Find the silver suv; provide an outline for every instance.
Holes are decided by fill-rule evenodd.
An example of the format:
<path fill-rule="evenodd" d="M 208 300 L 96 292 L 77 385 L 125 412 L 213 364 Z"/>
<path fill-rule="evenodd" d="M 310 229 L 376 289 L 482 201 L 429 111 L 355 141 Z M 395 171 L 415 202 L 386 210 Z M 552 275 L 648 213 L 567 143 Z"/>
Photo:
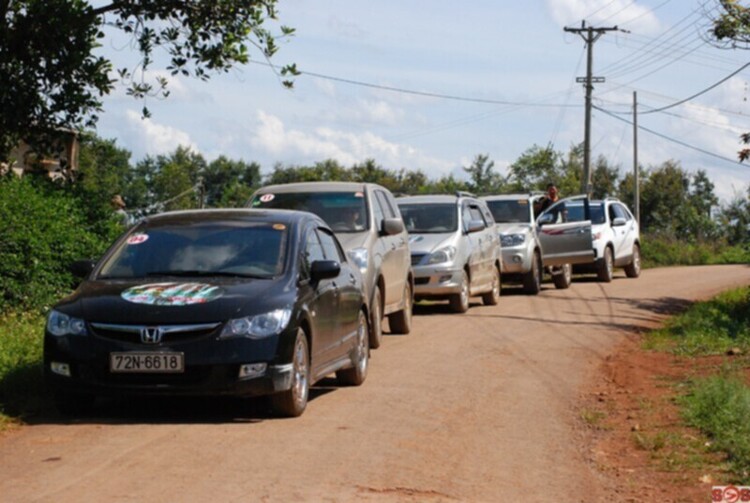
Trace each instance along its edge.
<path fill-rule="evenodd" d="M 409 236 L 411 259 L 415 277 L 415 299 L 448 299 L 452 310 L 460 313 L 468 311 L 470 296 L 481 295 L 485 304 L 494 305 L 499 302 L 501 278 L 501 254 L 499 238 L 492 215 L 484 202 L 466 193 L 458 193 L 454 195 L 438 195 L 405 197 L 397 199 Z"/>
<path fill-rule="evenodd" d="M 587 262 L 592 258 L 591 222 L 584 219 L 573 223 L 563 222 L 563 219 L 543 225 L 537 223 L 535 209 L 544 196 L 543 192 L 486 196 L 481 198 L 489 207 L 497 224 L 502 244 L 503 266 L 503 280 L 521 282 L 525 293 L 535 295 L 540 291 L 545 269 L 549 273 L 556 288 L 562 289 L 570 287 L 572 277 L 571 263 Z M 579 201 L 578 197 L 564 200 L 568 203 L 572 200 Z M 561 202 L 560 208 L 564 208 L 566 203 Z"/>
<path fill-rule="evenodd" d="M 394 196 L 385 188 L 377 184 L 345 182 L 306 182 L 262 187 L 252 195 L 247 205 L 254 208 L 274 208 L 307 211 L 317 214 L 330 226 L 346 251 L 359 267 L 364 279 L 364 286 L 369 299 L 370 329 L 370 348 L 378 348 L 382 341 L 382 319 L 387 315 L 391 333 L 406 334 L 411 330 L 414 283 L 410 259 L 407 233 Z"/>

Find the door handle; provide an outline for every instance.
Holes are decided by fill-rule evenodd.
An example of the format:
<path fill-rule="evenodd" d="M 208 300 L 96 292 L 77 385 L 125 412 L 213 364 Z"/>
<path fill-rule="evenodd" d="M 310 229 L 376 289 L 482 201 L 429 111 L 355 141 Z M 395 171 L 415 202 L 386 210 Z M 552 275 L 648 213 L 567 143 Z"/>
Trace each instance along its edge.
<path fill-rule="evenodd" d="M 354 275 L 350 273 L 349 278 L 349 280 L 352 285 L 356 284 L 356 279 Z"/>

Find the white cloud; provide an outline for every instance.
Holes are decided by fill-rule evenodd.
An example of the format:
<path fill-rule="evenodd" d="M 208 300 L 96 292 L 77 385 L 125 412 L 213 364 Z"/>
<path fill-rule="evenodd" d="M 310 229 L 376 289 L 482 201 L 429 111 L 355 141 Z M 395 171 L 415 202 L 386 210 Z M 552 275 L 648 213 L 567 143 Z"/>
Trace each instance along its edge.
<path fill-rule="evenodd" d="M 343 20 L 336 16 L 331 16 L 328 20 L 328 27 L 334 32 L 341 36 L 349 38 L 361 39 L 367 36 L 367 32 L 361 28 L 358 24 L 348 21 Z"/>
<path fill-rule="evenodd" d="M 432 157 L 411 146 L 390 142 L 371 132 L 353 132 L 337 130 L 329 127 L 320 127 L 308 132 L 287 129 L 281 119 L 260 110 L 257 114 L 258 125 L 250 140 L 251 145 L 255 148 L 277 156 L 304 158 L 304 162 L 314 162 L 329 158 L 334 159 L 347 166 L 372 158 L 385 168 L 396 169 L 403 167 L 410 169 L 421 169 L 430 176 L 439 176 L 452 168 L 455 163 Z"/>
<path fill-rule="evenodd" d="M 631 0 L 547 0 L 547 6 L 555 21 L 562 26 L 567 26 L 579 23 L 584 19 L 591 25 L 596 26 L 600 24 L 610 26 L 626 23 L 637 19 L 638 33 L 653 33 L 659 30 L 660 24 L 657 18 L 648 6 L 639 5 Z"/>
<path fill-rule="evenodd" d="M 126 139 L 126 143 L 130 145 L 136 159 L 144 155 L 156 155 L 170 153 L 180 146 L 186 146 L 198 152 L 198 148 L 187 133 L 173 127 L 159 124 L 148 118 L 143 119 L 138 112 L 131 110 L 125 110 L 125 129 L 120 133 Z"/>

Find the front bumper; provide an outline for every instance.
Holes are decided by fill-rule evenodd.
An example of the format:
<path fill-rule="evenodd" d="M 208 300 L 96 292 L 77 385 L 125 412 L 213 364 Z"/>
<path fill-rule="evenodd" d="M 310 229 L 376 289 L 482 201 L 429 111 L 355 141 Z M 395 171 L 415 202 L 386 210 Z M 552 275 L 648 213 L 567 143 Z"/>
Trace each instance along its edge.
<path fill-rule="evenodd" d="M 44 361 L 44 373 L 47 384 L 54 390 L 110 396 L 125 395 L 222 396 L 253 396 L 270 394 L 290 389 L 292 381 L 292 365 L 276 358 L 279 336 L 258 340 L 243 339 L 217 340 L 213 337 L 165 345 L 148 346 L 129 342 L 113 341 L 90 335 L 57 337 L 47 334 L 45 338 Z M 180 353 L 184 354 L 184 371 L 177 373 L 141 372 L 110 372 L 110 353 L 136 352 L 158 352 Z M 240 377 L 240 367 L 245 364 L 266 363 L 266 368 L 250 377 Z M 66 364 L 69 375 L 62 375 L 51 368 L 53 363 Z"/>
<path fill-rule="evenodd" d="M 514 274 L 522 274 L 528 272 L 531 268 L 531 257 L 529 251 L 524 247 L 517 247 L 513 248 L 502 248 L 503 269 L 503 273 Z"/>
<path fill-rule="evenodd" d="M 446 297 L 450 295 L 460 293 L 463 274 L 463 269 L 457 267 L 452 264 L 447 266 L 436 265 L 424 266 L 416 266 L 413 268 L 415 280 L 415 285 L 414 294 L 416 299 L 425 298 L 439 298 Z"/>

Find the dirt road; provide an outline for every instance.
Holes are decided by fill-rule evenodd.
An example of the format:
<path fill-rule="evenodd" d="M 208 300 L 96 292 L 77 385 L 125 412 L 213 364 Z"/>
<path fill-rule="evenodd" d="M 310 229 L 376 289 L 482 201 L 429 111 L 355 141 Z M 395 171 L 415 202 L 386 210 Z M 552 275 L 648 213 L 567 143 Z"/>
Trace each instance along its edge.
<path fill-rule="evenodd" d="M 647 270 L 635 281 L 619 273 L 610 285 L 578 279 L 569 290 L 558 291 L 547 284 L 539 296 L 531 297 L 506 289 L 498 307 L 484 307 L 476 302 L 466 315 L 449 314 L 446 306 L 419 306 L 410 336 L 386 336 L 383 347 L 373 353 L 369 377 L 361 388 L 336 388 L 332 380 L 317 387 L 305 414 L 299 419 L 275 419 L 265 414 L 261 405 L 209 400 L 154 401 L 107 404 L 93 417 L 70 422 L 56 418 L 37 418 L 36 423 L 0 438 L 0 501 L 134 501 L 414 501 L 425 502 L 450 501 L 618 501 L 609 481 L 588 458 L 587 434 L 579 418 L 580 397 L 598 364 L 628 335 L 656 324 L 675 308 L 691 300 L 705 298 L 730 287 L 750 284 L 750 266 L 722 266 Z"/>

